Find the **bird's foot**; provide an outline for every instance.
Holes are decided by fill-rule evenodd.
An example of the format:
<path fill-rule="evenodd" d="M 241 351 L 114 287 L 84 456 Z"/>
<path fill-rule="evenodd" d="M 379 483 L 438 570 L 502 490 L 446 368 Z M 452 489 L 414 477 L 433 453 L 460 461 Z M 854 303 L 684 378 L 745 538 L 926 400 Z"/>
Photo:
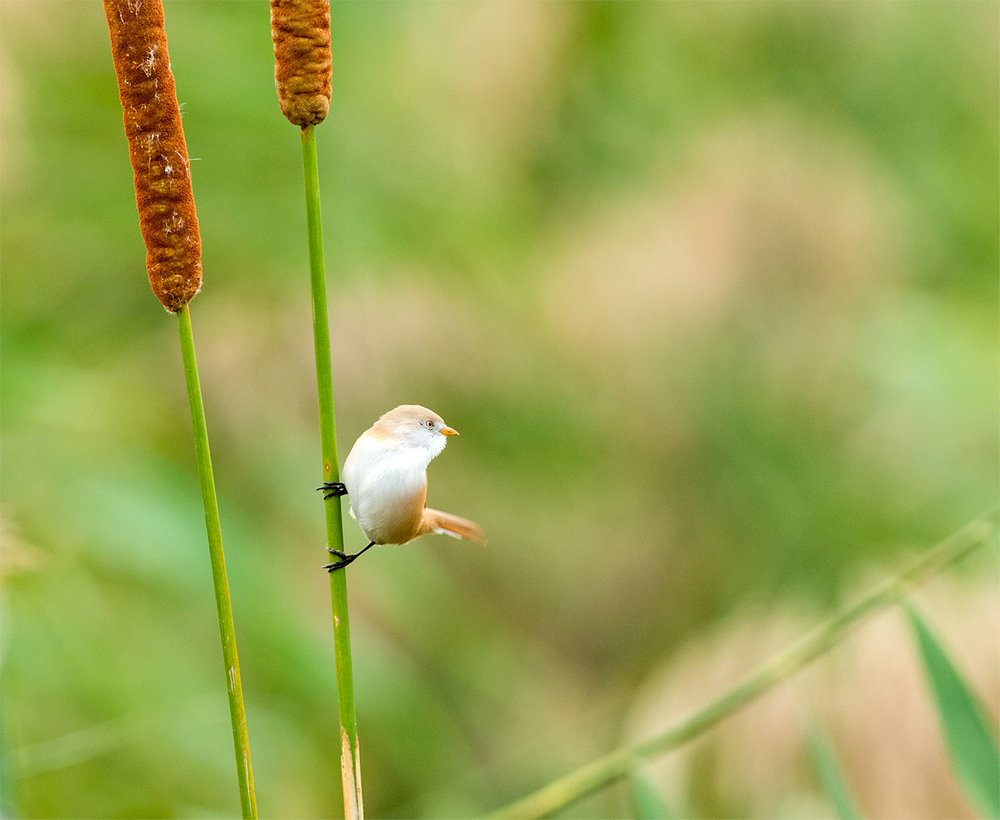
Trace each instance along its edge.
<path fill-rule="evenodd" d="M 357 555 L 345 555 L 342 553 L 337 552 L 336 555 L 343 556 L 342 560 L 322 565 L 322 568 L 332 573 L 337 570 L 345 567 L 356 559 Z"/>
<path fill-rule="evenodd" d="M 324 500 L 335 497 L 346 495 L 348 491 L 344 483 L 338 482 L 325 482 L 316 490 L 324 492 Z"/>
<path fill-rule="evenodd" d="M 327 551 L 341 560 L 324 565 L 321 567 L 331 573 L 337 570 L 345 567 L 374 545 L 374 541 L 355 554 L 347 554 L 339 550 L 335 550 L 327 547 Z"/>

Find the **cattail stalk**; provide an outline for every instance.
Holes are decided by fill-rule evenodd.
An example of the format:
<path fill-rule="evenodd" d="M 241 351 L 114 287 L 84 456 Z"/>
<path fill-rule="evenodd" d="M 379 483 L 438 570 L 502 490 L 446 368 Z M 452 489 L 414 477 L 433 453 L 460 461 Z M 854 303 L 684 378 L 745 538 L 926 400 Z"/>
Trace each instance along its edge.
<path fill-rule="evenodd" d="M 184 370 L 192 420 L 201 491 L 203 500 L 215 597 L 226 673 L 227 689 L 241 803 L 242 815 L 245 820 L 256 820 L 257 814 L 244 703 L 232 612 L 223 547 L 221 526 L 203 401 L 198 373 L 189 307 L 185 306 L 177 312 Z"/>
<path fill-rule="evenodd" d="M 339 481 L 332 375 L 332 361 L 326 289 L 318 167 L 314 126 L 326 118 L 331 94 L 330 16 L 328 0 L 271 0 L 272 37 L 274 46 L 276 86 L 281 110 L 291 123 L 300 127 L 305 191 L 315 361 L 317 380 L 323 482 Z M 341 730 L 341 769 L 345 820 L 363 820 L 363 805 L 354 690 L 346 571 L 330 572 L 339 719 Z M 335 499 L 325 502 L 327 547 L 342 551 L 344 544 L 341 504 Z"/>
<path fill-rule="evenodd" d="M 162 0 L 104 0 L 134 177 L 141 232 L 147 249 L 147 271 L 154 293 L 168 311 L 177 315 L 183 364 L 189 400 L 227 684 L 242 813 L 245 820 L 255 820 L 257 814 L 241 680 L 223 548 L 218 505 L 188 303 L 201 288 L 200 240 L 190 177 L 188 157 L 168 54 Z"/>
<path fill-rule="evenodd" d="M 325 284 L 315 132 L 311 125 L 301 131 L 305 181 L 310 261 L 314 340 L 318 392 L 323 482 L 337 482 L 339 478 L 332 379 L 332 366 Z M 341 570 L 330 573 L 330 577 L 339 718 L 341 730 L 341 770 L 346 820 L 363 820 L 363 808 L 359 746 L 356 718 L 346 572 Z M 330 549 L 344 551 L 344 542 L 340 499 L 329 499 L 325 504 L 327 543 Z"/>

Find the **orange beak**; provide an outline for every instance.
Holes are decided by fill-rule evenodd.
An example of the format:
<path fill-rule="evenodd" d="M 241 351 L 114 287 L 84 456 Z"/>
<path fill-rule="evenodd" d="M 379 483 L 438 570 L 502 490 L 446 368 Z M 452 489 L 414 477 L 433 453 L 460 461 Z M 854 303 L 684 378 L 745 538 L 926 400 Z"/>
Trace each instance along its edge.
<path fill-rule="evenodd" d="M 455 436 L 459 435 L 458 431 L 457 431 L 452 428 L 446 426 L 439 431 L 441 435 L 448 436 Z"/>

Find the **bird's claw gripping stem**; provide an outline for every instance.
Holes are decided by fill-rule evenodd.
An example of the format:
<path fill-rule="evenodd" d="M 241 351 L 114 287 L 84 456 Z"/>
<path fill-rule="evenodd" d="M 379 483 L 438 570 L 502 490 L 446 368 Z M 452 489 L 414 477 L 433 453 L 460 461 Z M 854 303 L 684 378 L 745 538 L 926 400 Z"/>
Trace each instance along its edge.
<path fill-rule="evenodd" d="M 347 491 L 345 484 L 338 482 L 325 482 L 316 490 L 324 492 L 324 500 L 335 497 L 346 495 Z"/>
<path fill-rule="evenodd" d="M 345 567 L 357 558 L 357 554 L 350 555 L 340 551 L 328 548 L 328 552 L 342 560 L 323 565 L 322 568 L 331 573 L 336 570 Z"/>
<path fill-rule="evenodd" d="M 356 554 L 349 554 L 328 547 L 329 552 L 340 560 L 322 566 L 329 572 L 344 568 L 353 561 L 374 544 L 370 543 Z M 324 492 L 324 500 L 335 497 L 346 495 L 347 491 L 345 484 L 338 482 L 325 482 L 316 490 Z"/>
<path fill-rule="evenodd" d="M 354 554 L 347 554 L 339 550 L 327 548 L 327 551 L 342 560 L 323 565 L 322 568 L 331 572 L 345 567 L 374 545 L 373 541 L 361 550 Z"/>

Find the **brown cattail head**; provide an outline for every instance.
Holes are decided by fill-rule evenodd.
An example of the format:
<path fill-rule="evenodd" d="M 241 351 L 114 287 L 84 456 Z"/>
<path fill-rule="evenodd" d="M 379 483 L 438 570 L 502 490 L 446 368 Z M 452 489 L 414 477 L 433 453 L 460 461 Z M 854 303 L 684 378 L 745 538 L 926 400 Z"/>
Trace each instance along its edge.
<path fill-rule="evenodd" d="M 200 238 L 192 190 L 188 156 L 168 53 L 161 0 L 103 0 L 109 27 L 113 58 L 124 115 L 124 125 L 133 169 L 141 232 L 147 249 L 147 272 L 154 293 L 168 311 L 176 312 L 189 302 L 200 289 L 202 276 Z"/>
<path fill-rule="evenodd" d="M 304 127 L 322 122 L 327 115 L 331 96 L 332 59 L 330 45 L 330 21 L 329 0 L 271 0 L 271 24 L 275 58 L 275 79 L 281 111 L 291 123 Z"/>

